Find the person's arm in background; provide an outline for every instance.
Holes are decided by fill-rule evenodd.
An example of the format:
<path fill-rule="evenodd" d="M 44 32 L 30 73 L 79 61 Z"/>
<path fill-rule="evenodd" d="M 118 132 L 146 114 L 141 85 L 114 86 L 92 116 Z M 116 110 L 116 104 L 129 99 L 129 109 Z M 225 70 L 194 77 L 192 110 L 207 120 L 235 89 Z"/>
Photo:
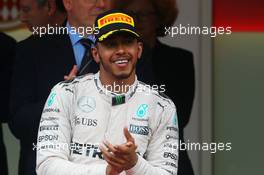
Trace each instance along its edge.
<path fill-rule="evenodd" d="M 13 59 L 15 51 L 16 41 L 12 38 L 8 36 L 1 32 L 0 33 L 0 41 L 1 45 L 0 49 L 1 57 L 1 69 L 0 67 L 1 80 L 2 82 L 0 88 L 1 95 L 0 96 L 1 100 L 1 104 L 0 125 L 0 166 L 1 174 L 3 174 L 7 175 L 8 173 L 8 169 L 6 151 L 3 137 L 2 124 L 3 123 L 8 121 L 10 117 L 9 114 L 9 107 L 8 109 L 10 90 L 10 82 L 12 73 Z"/>
<path fill-rule="evenodd" d="M 6 35 L 2 33 L 0 33 L 1 43 L 0 54 L 1 52 L 1 66 L 0 73 L 2 77 L 2 83 L 0 93 L 1 91 L 1 112 L 0 119 L 1 123 L 3 122 L 7 122 L 9 119 L 9 106 L 10 86 L 11 79 L 13 68 L 13 62 L 15 52 L 16 42 L 13 38 L 9 37 Z"/>
<path fill-rule="evenodd" d="M 177 112 L 179 117 L 179 126 L 184 128 L 188 123 L 191 116 L 191 113 L 194 99 L 195 91 L 195 72 L 194 68 L 193 55 L 190 51 L 185 50 L 181 52 L 179 58 L 181 58 L 182 63 L 178 73 L 175 75 L 179 78 L 175 78 L 175 80 L 180 80 L 173 86 L 177 85 L 176 89 L 178 89 L 176 93 L 178 93 L 177 96 L 171 96 L 171 97 L 175 104 L 177 108 Z"/>
<path fill-rule="evenodd" d="M 193 55 L 192 52 L 180 48 L 176 48 L 162 44 L 158 42 L 153 54 L 154 60 L 153 58 L 155 69 L 155 74 L 161 85 L 165 85 L 165 94 L 169 96 L 177 107 L 177 112 L 179 119 L 179 126 L 180 130 L 185 127 L 188 123 L 190 118 L 194 98 L 195 88 L 195 75 Z M 161 59 L 166 58 L 175 60 L 175 64 L 171 64 L 171 62 L 162 62 Z M 173 78 L 167 75 L 167 70 L 173 70 Z"/>
<path fill-rule="evenodd" d="M 9 126 L 13 134 L 19 139 L 23 140 L 32 141 L 32 144 L 36 140 L 37 136 L 37 132 L 40 118 L 44 103 L 46 99 L 40 100 L 36 91 L 36 68 L 35 63 L 37 58 L 31 55 L 34 51 L 34 47 L 31 43 L 27 43 L 23 42 L 19 43 L 17 48 L 13 74 L 11 86 L 11 91 L 10 106 L 11 118 L 9 124 Z"/>

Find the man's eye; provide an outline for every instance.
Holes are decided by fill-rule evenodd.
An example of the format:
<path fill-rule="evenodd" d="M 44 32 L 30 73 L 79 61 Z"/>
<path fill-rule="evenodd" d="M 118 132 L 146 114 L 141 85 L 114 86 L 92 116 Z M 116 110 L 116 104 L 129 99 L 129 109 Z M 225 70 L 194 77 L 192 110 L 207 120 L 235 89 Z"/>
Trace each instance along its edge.
<path fill-rule="evenodd" d="M 113 47 L 117 46 L 117 43 L 113 41 L 109 41 L 103 44 L 105 45 L 105 46 L 109 48 L 113 48 Z"/>

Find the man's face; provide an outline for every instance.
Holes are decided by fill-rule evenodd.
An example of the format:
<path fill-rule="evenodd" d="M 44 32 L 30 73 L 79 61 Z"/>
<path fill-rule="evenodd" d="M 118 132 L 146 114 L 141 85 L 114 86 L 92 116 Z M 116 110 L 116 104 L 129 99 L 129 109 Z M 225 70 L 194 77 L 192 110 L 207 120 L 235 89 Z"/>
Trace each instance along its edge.
<path fill-rule="evenodd" d="M 27 26 L 30 31 L 33 31 L 33 27 L 36 27 L 45 26 L 48 24 L 49 20 L 48 9 L 47 5 L 41 6 L 38 5 L 36 0 L 20 0 L 20 20 Z"/>
<path fill-rule="evenodd" d="M 125 33 L 117 33 L 119 34 L 114 34 L 110 36 L 102 42 L 98 42 L 96 48 L 93 48 L 93 55 L 96 61 L 100 63 L 100 73 L 106 75 L 106 77 L 111 78 L 115 80 L 120 80 L 135 76 L 135 66 L 138 59 L 141 55 L 142 51 L 142 43 L 137 41 L 137 39 L 129 34 Z"/>
<path fill-rule="evenodd" d="M 63 0 L 64 4 L 68 14 L 68 19 L 71 26 L 78 27 L 84 27 L 93 26 L 95 20 L 98 15 L 99 14 L 108 10 L 111 8 L 111 4 L 110 1 L 112 0 Z"/>

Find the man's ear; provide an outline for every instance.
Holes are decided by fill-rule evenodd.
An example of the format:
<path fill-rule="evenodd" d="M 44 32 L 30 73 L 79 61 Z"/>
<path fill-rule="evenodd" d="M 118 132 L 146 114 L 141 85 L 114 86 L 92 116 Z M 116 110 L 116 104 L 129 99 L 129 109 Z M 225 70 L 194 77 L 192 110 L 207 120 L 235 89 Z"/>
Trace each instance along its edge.
<path fill-rule="evenodd" d="M 66 11 L 70 10 L 72 6 L 72 2 L 73 4 L 72 0 L 63 0 L 64 8 L 65 6 Z"/>
<path fill-rule="evenodd" d="M 48 10 L 48 14 L 49 16 L 53 16 L 55 13 L 57 9 L 56 2 L 53 0 L 48 0 L 47 2 Z"/>
<path fill-rule="evenodd" d="M 138 59 L 140 59 L 142 54 L 143 48 L 143 42 L 139 42 L 137 43 L 138 45 Z"/>
<path fill-rule="evenodd" d="M 92 47 L 91 51 L 92 53 L 93 59 L 94 57 L 95 62 L 99 64 L 100 63 L 100 59 L 98 51 L 98 48 L 96 47 Z"/>

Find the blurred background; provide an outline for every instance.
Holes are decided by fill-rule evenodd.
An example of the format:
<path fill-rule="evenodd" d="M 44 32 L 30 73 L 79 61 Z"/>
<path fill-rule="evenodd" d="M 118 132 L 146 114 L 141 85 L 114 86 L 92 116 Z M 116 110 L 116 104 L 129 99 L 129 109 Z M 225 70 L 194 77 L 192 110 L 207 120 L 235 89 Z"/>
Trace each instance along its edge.
<path fill-rule="evenodd" d="M 213 25 L 219 27 L 231 27 L 232 34 L 220 34 L 215 37 L 208 35 L 193 34 L 169 36 L 165 37 L 161 41 L 170 45 L 183 48 L 192 51 L 194 55 L 196 79 L 196 86 L 195 99 L 192 111 L 191 119 L 185 130 L 185 142 L 206 143 L 216 142 L 231 143 L 232 150 L 228 151 L 218 151 L 214 154 L 209 151 L 189 151 L 190 158 L 196 175 L 234 175 L 263 174 L 264 141 L 263 136 L 264 114 L 263 110 L 264 88 L 264 25 L 263 21 L 264 17 L 264 0 L 177 0 L 179 8 L 179 16 L 174 26 L 190 26 L 209 27 Z M 18 0 L 0 0 L 0 30 L 13 37 L 18 41 L 23 40 L 31 34 L 28 30 L 21 25 L 18 18 Z M 3 124 L 4 140 L 6 146 L 7 152 L 10 175 L 15 175 L 17 171 L 18 158 L 19 152 L 19 143 L 9 131 L 7 124 Z"/>

